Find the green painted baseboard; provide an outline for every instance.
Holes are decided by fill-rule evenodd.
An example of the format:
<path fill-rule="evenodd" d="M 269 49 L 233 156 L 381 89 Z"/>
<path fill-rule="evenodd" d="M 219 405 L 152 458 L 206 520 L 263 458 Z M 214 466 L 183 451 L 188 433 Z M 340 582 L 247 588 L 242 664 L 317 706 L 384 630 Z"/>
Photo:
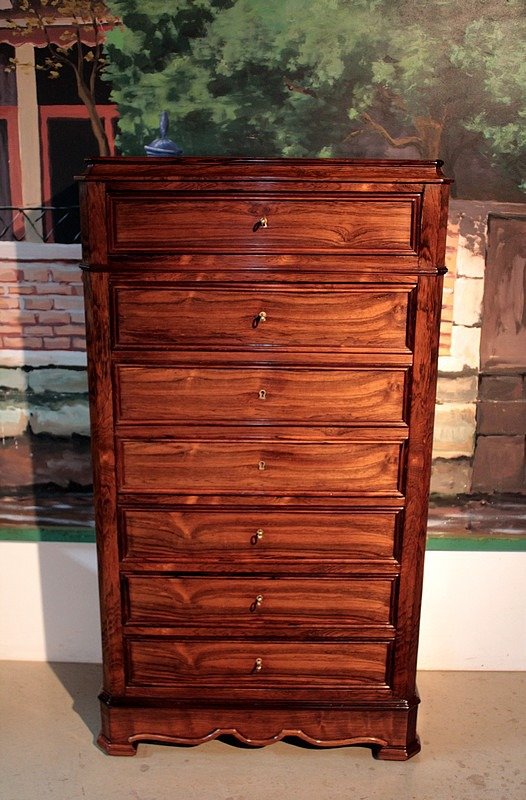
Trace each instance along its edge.
<path fill-rule="evenodd" d="M 54 528 L 50 527 L 42 528 L 18 527 L 8 528 L 0 528 L 0 541 L 21 542 L 57 542 L 80 543 L 95 543 L 95 532 L 93 528 L 76 528 L 58 527 Z"/>
<path fill-rule="evenodd" d="M 488 534 L 484 536 L 479 535 L 473 536 L 445 536 L 438 534 L 430 534 L 427 539 L 426 550 L 431 551 L 469 551 L 492 552 L 515 552 L 526 551 L 526 536 L 519 534 L 507 536 Z"/>

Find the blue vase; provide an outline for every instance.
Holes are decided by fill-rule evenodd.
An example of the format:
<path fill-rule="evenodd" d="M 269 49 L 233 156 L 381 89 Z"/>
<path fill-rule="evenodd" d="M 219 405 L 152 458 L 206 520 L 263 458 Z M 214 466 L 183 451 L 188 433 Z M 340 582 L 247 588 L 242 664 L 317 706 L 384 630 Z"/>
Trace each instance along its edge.
<path fill-rule="evenodd" d="M 163 157 L 178 156 L 182 155 L 183 151 L 175 142 L 168 138 L 169 116 L 167 111 L 162 111 L 160 118 L 160 136 L 144 147 L 147 156 L 159 156 Z"/>

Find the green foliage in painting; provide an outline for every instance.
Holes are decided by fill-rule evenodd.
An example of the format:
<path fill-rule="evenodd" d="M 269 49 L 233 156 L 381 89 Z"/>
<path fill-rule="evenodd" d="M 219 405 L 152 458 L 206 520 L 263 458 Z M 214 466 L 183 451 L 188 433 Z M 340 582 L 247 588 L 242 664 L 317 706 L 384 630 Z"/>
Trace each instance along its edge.
<path fill-rule="evenodd" d="M 123 20 L 124 28 L 108 34 L 107 50 L 110 62 L 106 75 L 111 80 L 121 116 L 121 147 L 124 153 L 137 153 L 156 134 L 160 110 L 169 109 L 174 137 L 187 153 L 309 156 L 396 155 L 446 159 L 452 171 L 468 152 L 483 151 L 519 185 L 526 155 L 526 23 L 523 0 L 437 0 L 429 3 L 401 0 L 181 0 L 167 4 L 158 0 L 111 0 L 111 11 Z"/>

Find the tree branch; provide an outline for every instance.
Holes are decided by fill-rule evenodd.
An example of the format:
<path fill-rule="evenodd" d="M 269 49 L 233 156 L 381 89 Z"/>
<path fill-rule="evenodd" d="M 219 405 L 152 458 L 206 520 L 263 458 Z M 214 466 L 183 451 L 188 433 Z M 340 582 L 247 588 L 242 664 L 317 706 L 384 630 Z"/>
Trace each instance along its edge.
<path fill-rule="evenodd" d="M 77 50 L 77 71 L 79 76 L 83 79 L 83 63 L 82 44 L 80 28 L 78 22 L 76 26 Z"/>
<path fill-rule="evenodd" d="M 415 135 L 396 137 L 392 136 L 383 125 L 373 119 L 367 112 L 363 112 L 362 117 L 367 124 L 376 132 L 389 142 L 390 145 L 396 148 L 402 148 L 410 145 L 414 145 L 420 150 L 422 149 L 423 141 L 421 137 Z"/>
<path fill-rule="evenodd" d="M 75 69 L 74 64 L 64 55 L 58 52 L 57 46 L 50 39 L 48 28 L 43 17 L 37 7 L 32 7 L 32 10 L 38 20 L 40 28 L 45 36 L 47 46 L 52 58 L 63 64 L 67 64 Z"/>
<path fill-rule="evenodd" d="M 364 128 L 359 128 L 359 129 L 352 131 L 344 137 L 344 138 L 341 142 L 342 145 L 347 143 L 347 142 L 353 138 L 358 136 L 364 133 Z"/>
<path fill-rule="evenodd" d="M 284 83 L 286 87 L 289 91 L 297 92 L 308 96 L 317 97 L 316 93 L 313 89 L 303 87 L 296 84 L 289 79 L 284 77 Z"/>
<path fill-rule="evenodd" d="M 101 71 L 103 64 L 101 64 L 103 33 L 104 35 L 103 26 L 99 24 L 99 20 L 97 19 L 95 3 L 92 0 L 90 4 L 91 16 L 91 22 L 93 30 L 95 42 L 94 54 L 94 58 L 92 63 L 89 83 L 91 95 L 95 96 L 96 86 L 96 74 Z"/>
<path fill-rule="evenodd" d="M 94 93 L 96 68 L 100 65 L 101 57 L 101 36 L 93 2 L 89 6 L 93 13 L 91 21 L 95 30 L 95 51 L 92 68 L 87 83 L 84 77 L 84 61 L 82 45 L 82 27 L 89 28 L 89 23 L 84 23 L 83 18 L 75 13 L 76 9 L 72 8 L 70 14 L 73 19 L 73 25 L 69 25 L 73 39 L 66 48 L 61 48 L 65 52 L 60 52 L 60 46 L 54 44 L 51 40 L 46 19 L 41 13 L 41 7 L 36 3 L 29 8 L 38 27 L 43 32 L 50 57 L 47 66 L 48 71 L 54 70 L 57 62 L 63 65 L 67 64 L 73 71 L 75 76 L 78 95 L 87 110 L 92 130 L 97 141 L 100 155 L 109 155 L 109 147 L 104 125 L 97 111 Z M 73 50 L 76 44 L 76 55 Z M 58 77 L 58 73 L 50 76 Z M 101 25 L 100 31 L 104 32 Z"/>
<path fill-rule="evenodd" d="M 403 97 L 399 94 L 394 92 L 386 86 L 382 86 L 378 88 L 378 95 L 399 110 L 407 113 L 407 106 L 405 101 Z"/>

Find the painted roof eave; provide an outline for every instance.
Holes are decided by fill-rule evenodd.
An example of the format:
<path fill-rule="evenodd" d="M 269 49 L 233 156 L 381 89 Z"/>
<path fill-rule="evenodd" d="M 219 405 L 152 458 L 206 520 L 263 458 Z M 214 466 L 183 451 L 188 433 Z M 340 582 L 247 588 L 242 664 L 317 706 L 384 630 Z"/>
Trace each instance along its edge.
<path fill-rule="evenodd" d="M 0 11 L 0 43 L 5 43 L 15 47 L 28 44 L 41 48 L 48 46 L 48 40 L 55 45 L 62 46 L 77 42 L 79 36 L 82 43 L 88 46 L 94 46 L 97 42 L 97 37 L 114 27 L 114 22 L 99 22 L 97 34 L 91 22 L 87 21 L 83 24 L 78 25 L 75 21 L 62 18 L 46 26 L 47 36 L 41 29 L 32 27 L 24 30 L 26 23 L 26 17 L 18 18 L 11 13 L 4 11 Z M 11 21 L 16 23 L 17 27 L 13 27 L 7 24 Z"/>

